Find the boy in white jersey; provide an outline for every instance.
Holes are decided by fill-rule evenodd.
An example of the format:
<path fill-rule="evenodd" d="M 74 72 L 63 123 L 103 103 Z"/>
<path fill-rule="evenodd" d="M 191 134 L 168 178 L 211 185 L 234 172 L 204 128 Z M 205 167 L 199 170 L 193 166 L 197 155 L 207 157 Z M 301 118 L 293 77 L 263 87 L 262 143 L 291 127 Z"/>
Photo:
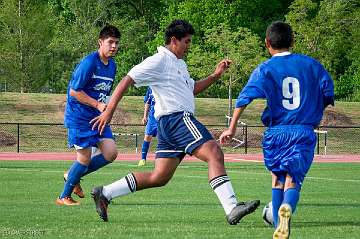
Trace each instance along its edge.
<path fill-rule="evenodd" d="M 165 47 L 159 47 L 158 52 L 130 70 L 127 76 L 125 76 L 116 88 L 106 109 L 102 114 L 92 120 L 93 128 L 97 128 L 101 131 L 110 121 L 118 103 L 127 89 L 133 84 L 138 87 L 143 86 L 151 86 L 155 100 L 155 117 L 158 121 L 158 144 L 156 154 L 155 169 L 151 172 L 145 172 L 131 173 L 110 185 L 93 188 L 92 193 L 98 214 L 103 220 L 107 222 L 107 208 L 111 199 L 144 189 L 163 186 L 171 179 L 177 167 L 186 154 L 193 155 L 203 161 L 208 163 L 208 176 L 210 185 L 219 199 L 224 209 L 228 223 L 232 225 L 236 224 L 246 215 L 254 211 L 259 206 L 260 200 L 238 203 L 229 178 L 224 167 L 224 156 L 222 150 L 205 127 L 193 116 L 195 107 L 194 100 L 194 95 L 201 92 L 217 80 L 232 63 L 228 60 L 222 60 L 211 75 L 200 81 L 195 82 L 189 75 L 186 64 L 182 59 L 190 46 L 194 29 L 189 23 L 183 20 L 175 20 L 167 28 L 165 32 Z"/>

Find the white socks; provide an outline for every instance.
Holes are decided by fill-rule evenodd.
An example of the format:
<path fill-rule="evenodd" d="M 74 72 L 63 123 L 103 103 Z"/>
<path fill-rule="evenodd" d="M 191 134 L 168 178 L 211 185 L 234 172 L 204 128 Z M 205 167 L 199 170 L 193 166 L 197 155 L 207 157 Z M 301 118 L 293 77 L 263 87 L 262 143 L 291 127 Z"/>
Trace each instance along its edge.
<path fill-rule="evenodd" d="M 226 214 L 226 215 L 230 214 L 231 210 L 236 207 L 237 203 L 237 200 L 230 180 L 228 176 L 226 175 L 222 175 L 211 179 L 210 184 L 210 185 L 216 194 L 220 202 L 223 207 Z"/>
<path fill-rule="evenodd" d="M 131 172 L 130 174 L 113 183 L 103 187 L 103 191 L 102 192 L 105 197 L 109 200 L 113 199 L 114 198 L 129 194 L 129 193 L 137 191 L 136 190 L 136 180 L 133 174 Z"/>

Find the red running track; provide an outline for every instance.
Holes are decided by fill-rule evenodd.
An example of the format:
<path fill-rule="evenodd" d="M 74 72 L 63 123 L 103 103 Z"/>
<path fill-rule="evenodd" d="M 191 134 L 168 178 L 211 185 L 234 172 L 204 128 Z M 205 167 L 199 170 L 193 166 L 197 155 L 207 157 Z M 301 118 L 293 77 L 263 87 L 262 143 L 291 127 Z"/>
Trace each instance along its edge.
<path fill-rule="evenodd" d="M 75 153 L 55 153 L 43 152 L 41 153 L 0 153 L 0 161 L 3 160 L 75 160 Z M 326 163 L 333 162 L 353 162 L 360 163 L 360 155 L 316 155 L 314 162 L 322 162 Z M 263 162 L 262 154 L 225 154 L 225 162 L 239 162 L 243 161 L 250 162 Z M 141 156 L 140 154 L 133 153 L 131 154 L 119 154 L 116 160 L 127 161 L 135 161 L 139 160 Z M 186 156 L 184 161 L 199 161 L 196 157 Z M 149 154 L 148 157 L 150 161 L 154 160 L 154 154 Z"/>

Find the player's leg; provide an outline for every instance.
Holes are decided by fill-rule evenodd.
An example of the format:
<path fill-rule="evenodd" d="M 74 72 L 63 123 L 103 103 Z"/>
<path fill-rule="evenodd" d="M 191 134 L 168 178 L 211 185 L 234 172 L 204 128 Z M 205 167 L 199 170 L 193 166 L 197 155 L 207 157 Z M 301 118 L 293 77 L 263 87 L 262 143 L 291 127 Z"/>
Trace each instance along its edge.
<path fill-rule="evenodd" d="M 284 189 L 284 198 L 282 203 L 278 210 L 278 223 L 274 232 L 273 237 L 275 239 L 285 239 L 289 238 L 290 234 L 290 221 L 293 213 L 295 212 L 296 206 L 299 200 L 300 187 L 298 187 L 296 183 L 294 183 L 292 178 L 290 175 L 286 175 L 286 179 Z"/>
<path fill-rule="evenodd" d="M 172 177 L 176 169 L 180 162 L 180 159 L 176 158 L 157 158 L 155 161 L 155 166 L 153 172 L 144 172 L 130 173 L 124 177 L 119 180 L 112 183 L 108 185 L 93 188 L 92 192 L 92 196 L 94 199 L 97 211 L 99 215 L 104 221 L 108 221 L 107 212 L 107 208 L 109 203 L 111 199 L 126 195 L 141 190 L 148 188 L 164 186 Z"/>
<path fill-rule="evenodd" d="M 277 172 L 277 174 L 272 173 L 272 204 L 273 220 L 274 224 L 272 225 L 276 228 L 278 224 L 278 211 L 280 207 L 283 202 L 284 194 L 284 188 L 286 176 L 286 172 L 281 173 Z"/>
<path fill-rule="evenodd" d="M 90 163 L 91 149 L 90 147 L 86 148 L 83 149 L 78 147 L 77 151 L 77 158 L 76 160 L 68 171 L 67 175 L 67 179 L 64 185 L 64 187 L 63 191 L 59 197 L 55 202 L 59 205 L 79 205 L 79 203 L 72 199 L 71 195 L 75 186 L 79 183 L 82 176 L 86 171 L 89 164 Z"/>
<path fill-rule="evenodd" d="M 91 160 L 87 170 L 84 174 L 83 176 L 84 176 L 98 170 L 99 169 L 111 163 L 116 159 L 117 155 L 117 150 L 116 145 L 114 140 L 110 138 L 103 138 L 105 139 L 101 139 L 98 145 L 99 150 L 96 150 L 91 156 Z"/>
<path fill-rule="evenodd" d="M 152 135 L 145 134 L 142 146 L 141 160 L 139 161 L 138 166 L 144 166 L 146 163 L 147 156 L 149 149 L 152 138 Z"/>
<path fill-rule="evenodd" d="M 300 197 L 300 194 L 301 186 L 293 181 L 293 178 L 289 175 L 287 175 L 286 178 L 284 190 L 284 196 L 283 203 L 286 204 L 290 205 L 292 210 L 292 213 L 294 213 Z"/>
<path fill-rule="evenodd" d="M 204 143 L 196 149 L 192 154 L 203 161 L 208 163 L 208 175 L 209 183 L 212 188 L 217 196 L 224 210 L 228 220 L 229 224 L 234 225 L 238 223 L 244 216 L 251 213 L 256 210 L 260 203 L 260 201 L 256 200 L 248 202 L 242 202 L 238 203 L 230 179 L 227 175 L 224 165 L 224 155 L 216 141 L 212 139 Z"/>

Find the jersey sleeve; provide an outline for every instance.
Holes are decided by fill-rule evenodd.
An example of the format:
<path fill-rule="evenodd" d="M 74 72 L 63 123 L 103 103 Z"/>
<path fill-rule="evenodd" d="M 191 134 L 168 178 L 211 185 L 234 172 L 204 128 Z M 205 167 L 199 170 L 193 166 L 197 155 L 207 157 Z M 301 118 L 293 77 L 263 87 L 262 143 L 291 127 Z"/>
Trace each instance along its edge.
<path fill-rule="evenodd" d="M 86 57 L 80 62 L 76 68 L 73 73 L 72 79 L 70 83 L 70 88 L 76 91 L 78 91 L 82 90 L 90 79 L 91 79 L 94 72 L 94 62 L 91 57 Z"/>
<path fill-rule="evenodd" d="M 260 68 L 258 66 L 251 75 L 248 82 L 239 95 L 236 102 L 236 108 L 239 108 L 246 105 L 250 104 L 254 99 L 259 98 L 266 98 L 266 96 L 263 89 L 262 83 L 264 78 L 262 75 Z"/>
<path fill-rule="evenodd" d="M 320 72 L 319 74 L 321 87 L 323 95 L 324 104 L 324 108 L 329 105 L 333 105 L 334 107 L 334 84 L 332 79 L 329 73 L 325 70 L 323 66 L 321 64 Z"/>
<path fill-rule="evenodd" d="M 149 57 L 139 64 L 135 66 L 129 71 L 127 75 L 131 77 L 134 81 L 136 87 L 154 85 L 162 79 L 162 75 L 164 70 L 164 65 L 161 60 L 161 56 L 156 54 L 150 57 Z"/>

